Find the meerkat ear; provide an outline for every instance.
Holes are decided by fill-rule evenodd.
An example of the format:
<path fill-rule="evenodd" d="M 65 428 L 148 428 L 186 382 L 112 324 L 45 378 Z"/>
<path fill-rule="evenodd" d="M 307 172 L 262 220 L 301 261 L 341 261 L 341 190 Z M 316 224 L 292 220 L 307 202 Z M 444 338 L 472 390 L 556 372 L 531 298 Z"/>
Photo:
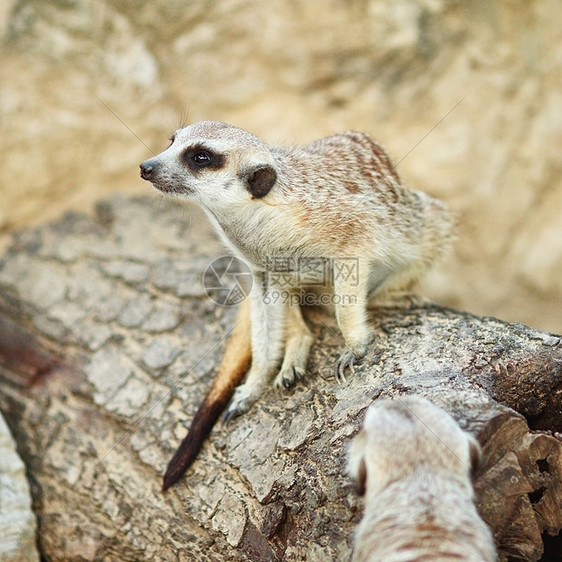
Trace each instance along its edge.
<path fill-rule="evenodd" d="M 354 487 L 356 492 L 359 496 L 363 496 L 366 491 L 366 485 L 367 475 L 365 459 L 361 458 L 358 464 L 354 480 Z"/>
<path fill-rule="evenodd" d="M 277 174 L 274 168 L 269 165 L 259 165 L 247 171 L 243 176 L 248 190 L 254 199 L 264 198 L 269 192 L 277 180 Z"/>
<path fill-rule="evenodd" d="M 350 444 L 348 450 L 348 456 L 347 471 L 350 476 L 355 490 L 358 495 L 363 496 L 366 491 L 367 469 L 366 470 L 365 452 L 367 444 L 367 438 L 365 430 L 361 429 L 353 439 Z"/>
<path fill-rule="evenodd" d="M 471 467 L 471 472 L 473 476 L 478 469 L 480 465 L 482 457 L 482 453 L 481 448 L 478 442 L 472 437 L 470 437 L 469 444 L 469 452 Z"/>

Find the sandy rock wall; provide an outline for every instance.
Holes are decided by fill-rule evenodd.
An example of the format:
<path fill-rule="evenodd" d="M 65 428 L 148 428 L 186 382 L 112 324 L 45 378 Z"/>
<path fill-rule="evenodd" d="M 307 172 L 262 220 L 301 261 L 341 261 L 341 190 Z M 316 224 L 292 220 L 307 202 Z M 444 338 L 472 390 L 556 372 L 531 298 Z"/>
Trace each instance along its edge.
<path fill-rule="evenodd" d="M 0 155 L 3 167 L 0 177 L 0 230 L 4 234 L 21 225 L 42 222 L 68 208 L 88 208 L 105 193 L 113 191 L 146 192 L 147 188 L 137 177 L 138 162 L 167 145 L 166 136 L 183 122 L 206 118 L 221 119 L 249 129 L 271 142 L 301 143 L 335 131 L 359 128 L 372 134 L 390 151 L 406 184 L 442 196 L 459 215 L 459 241 L 452 256 L 430 280 L 427 294 L 445 303 L 561 332 L 559 304 L 562 300 L 562 161 L 558 155 L 562 146 L 562 30 L 555 15 L 560 7 L 555 0 L 487 2 L 320 0 L 301 2 L 235 0 L 176 2 L 101 1 L 5 0 L 0 7 Z"/>

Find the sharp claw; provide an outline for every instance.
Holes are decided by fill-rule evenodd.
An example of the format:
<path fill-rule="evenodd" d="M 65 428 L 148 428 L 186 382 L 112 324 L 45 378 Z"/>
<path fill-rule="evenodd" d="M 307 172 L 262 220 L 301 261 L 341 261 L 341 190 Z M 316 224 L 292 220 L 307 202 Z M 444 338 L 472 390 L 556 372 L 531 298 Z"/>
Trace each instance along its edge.
<path fill-rule="evenodd" d="M 295 367 L 293 367 L 293 371 L 295 379 L 295 381 L 302 380 L 304 379 L 304 374 L 305 374 L 304 370 L 299 369 Z"/>
<path fill-rule="evenodd" d="M 349 363 L 349 361 L 347 357 L 346 360 L 339 363 L 336 375 L 338 382 L 343 383 L 347 383 L 347 379 L 345 375 L 346 368 L 348 367 Z M 351 366 L 350 369 L 352 368 Z"/>
<path fill-rule="evenodd" d="M 355 374 L 355 364 L 360 358 L 355 355 L 355 354 L 348 349 L 341 354 L 336 363 L 334 369 L 334 374 L 336 379 L 340 382 L 346 383 L 347 381 L 345 374 L 346 369 L 350 368 L 349 369 L 352 374 Z"/>
<path fill-rule="evenodd" d="M 338 383 L 343 383 L 343 384 L 347 383 L 347 378 L 345 377 L 344 370 L 340 365 L 336 370 L 335 376 Z"/>
<path fill-rule="evenodd" d="M 222 418 L 222 424 L 225 426 L 229 424 L 233 419 L 241 415 L 243 411 L 241 411 L 236 408 L 232 408 L 234 409 L 228 409 L 224 414 Z"/>
<path fill-rule="evenodd" d="M 285 389 L 290 389 L 293 384 L 294 381 L 293 381 L 288 378 L 283 378 L 282 380 L 282 384 Z"/>

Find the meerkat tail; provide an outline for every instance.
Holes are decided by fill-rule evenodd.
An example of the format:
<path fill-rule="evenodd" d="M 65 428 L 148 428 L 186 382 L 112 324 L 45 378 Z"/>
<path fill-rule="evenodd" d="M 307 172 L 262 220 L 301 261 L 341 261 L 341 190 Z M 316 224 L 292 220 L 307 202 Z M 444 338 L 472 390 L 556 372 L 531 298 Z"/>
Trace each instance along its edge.
<path fill-rule="evenodd" d="M 240 304 L 234 327 L 227 342 L 226 349 L 216 375 L 207 394 L 198 409 L 193 419 L 189 431 L 169 463 L 163 479 L 163 492 L 177 482 L 197 457 L 203 443 L 232 397 L 235 388 L 241 381 L 249 367 L 251 360 L 251 345 L 249 300 L 247 299 Z"/>

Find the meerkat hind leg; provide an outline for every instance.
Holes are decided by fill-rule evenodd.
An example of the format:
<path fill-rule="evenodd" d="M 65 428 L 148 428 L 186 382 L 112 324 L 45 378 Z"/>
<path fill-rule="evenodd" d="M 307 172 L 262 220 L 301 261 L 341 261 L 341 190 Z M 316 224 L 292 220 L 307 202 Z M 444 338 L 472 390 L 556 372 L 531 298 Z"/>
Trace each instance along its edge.
<path fill-rule="evenodd" d="M 286 331 L 287 337 L 285 349 L 285 354 L 282 366 L 279 373 L 276 378 L 274 383 L 276 387 L 288 389 L 304 376 L 311 346 L 313 341 L 313 337 L 302 317 L 300 305 L 292 303 L 289 307 L 287 317 Z"/>

